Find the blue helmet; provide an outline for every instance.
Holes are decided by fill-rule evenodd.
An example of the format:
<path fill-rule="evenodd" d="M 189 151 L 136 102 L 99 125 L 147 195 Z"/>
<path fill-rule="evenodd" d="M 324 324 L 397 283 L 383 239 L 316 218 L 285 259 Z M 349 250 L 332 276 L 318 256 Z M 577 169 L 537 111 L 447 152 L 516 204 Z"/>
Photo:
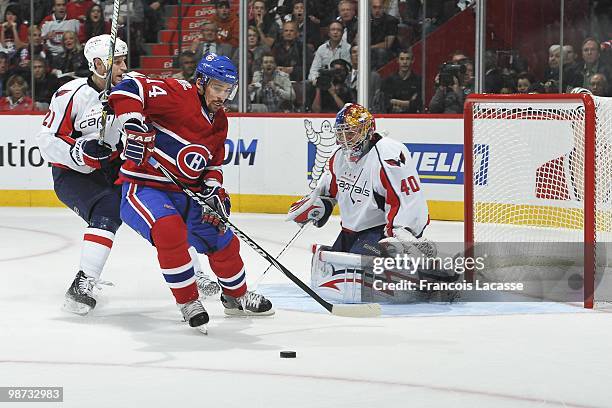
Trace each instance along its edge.
<path fill-rule="evenodd" d="M 225 56 L 219 56 L 213 53 L 208 53 L 202 57 L 197 66 L 196 71 L 196 78 L 203 78 L 205 84 L 207 84 L 209 80 L 213 79 L 232 85 L 232 90 L 228 99 L 233 99 L 236 92 L 238 81 L 238 72 L 236 68 L 229 58 Z"/>

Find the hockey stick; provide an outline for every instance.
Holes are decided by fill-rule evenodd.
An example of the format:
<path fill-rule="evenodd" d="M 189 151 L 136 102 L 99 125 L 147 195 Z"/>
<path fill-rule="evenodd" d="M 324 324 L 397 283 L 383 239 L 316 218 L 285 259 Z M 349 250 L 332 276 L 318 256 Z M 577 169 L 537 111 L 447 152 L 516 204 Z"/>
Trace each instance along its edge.
<path fill-rule="evenodd" d="M 310 223 L 306 223 L 301 225 L 299 229 L 295 234 L 280 252 L 277 254 L 276 259 L 278 260 L 282 255 L 293 243 L 302 233 L 305 229 L 305 227 Z M 254 288 L 257 288 L 260 283 L 263 279 L 268 270 L 272 267 L 272 266 L 271 262 L 266 269 L 262 274 L 255 282 L 253 285 Z"/>
<path fill-rule="evenodd" d="M 107 69 L 105 81 L 105 87 L 101 95 L 100 99 L 103 104 L 107 102 L 111 87 L 112 87 L 112 71 L 114 59 L 115 48 L 118 26 L 118 21 L 120 5 L 120 0 L 113 0 L 113 10 L 110 37 L 111 35 L 111 40 L 107 62 Z M 107 109 L 102 109 L 101 118 L 101 128 L 98 140 L 99 145 L 103 145 L 104 141 L 108 113 Z"/>
<path fill-rule="evenodd" d="M 187 195 L 201 206 L 213 210 L 226 226 L 240 239 L 248 245 L 260 255 L 273 265 L 313 299 L 331 313 L 338 316 L 353 317 L 375 317 L 381 315 L 381 309 L 380 305 L 375 303 L 363 304 L 331 304 L 322 298 L 308 286 L 248 236 L 235 226 L 232 222 L 206 203 L 200 194 L 196 193 L 191 190 L 173 174 L 151 156 L 149 163 L 154 167 L 158 169 Z"/>

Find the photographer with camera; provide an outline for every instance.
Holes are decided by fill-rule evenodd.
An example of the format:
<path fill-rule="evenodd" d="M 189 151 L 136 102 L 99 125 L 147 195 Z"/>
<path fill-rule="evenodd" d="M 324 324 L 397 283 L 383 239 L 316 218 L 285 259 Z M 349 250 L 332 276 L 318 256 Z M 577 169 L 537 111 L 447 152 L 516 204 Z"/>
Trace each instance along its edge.
<path fill-rule="evenodd" d="M 355 95 L 347 85 L 347 79 L 351 69 L 350 64 L 342 59 L 335 59 L 330 64 L 330 69 L 320 69 L 316 83 L 316 87 L 314 100 L 312 104 L 312 112 L 317 113 L 321 113 L 335 112 L 347 103 L 356 101 Z"/>
<path fill-rule="evenodd" d="M 308 78 L 311 83 L 315 85 L 321 69 L 330 66 L 331 61 L 338 59 L 342 59 L 349 63 L 350 59 L 350 47 L 348 43 L 342 39 L 343 31 L 344 27 L 342 23 L 337 21 L 333 21 L 329 25 L 328 35 L 330 39 L 317 48 L 309 73 Z"/>
<path fill-rule="evenodd" d="M 463 113 L 464 89 L 463 83 L 466 72 L 466 66 L 463 64 L 457 64 L 450 62 L 446 62 L 441 65 L 439 73 L 436 78 L 436 91 L 430 102 L 429 109 L 430 113 Z"/>

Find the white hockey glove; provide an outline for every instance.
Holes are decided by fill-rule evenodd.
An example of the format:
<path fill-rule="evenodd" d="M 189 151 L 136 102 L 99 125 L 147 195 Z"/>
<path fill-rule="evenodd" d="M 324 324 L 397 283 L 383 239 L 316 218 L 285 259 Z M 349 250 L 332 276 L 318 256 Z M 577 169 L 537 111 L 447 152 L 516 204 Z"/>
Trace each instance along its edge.
<path fill-rule="evenodd" d="M 417 239 L 410 230 L 406 228 L 399 227 L 393 229 L 393 237 L 384 238 L 378 242 L 384 252 L 389 255 L 406 254 L 410 256 L 432 258 L 437 255 L 437 247 L 434 242 L 422 237 Z"/>
<path fill-rule="evenodd" d="M 311 222 L 317 227 L 319 228 L 325 225 L 331 214 L 336 203 L 336 200 L 330 197 L 322 196 L 312 194 L 304 197 L 291 205 L 286 220 L 289 221 L 293 221 L 301 225 Z"/>
<path fill-rule="evenodd" d="M 80 166 L 86 165 L 95 169 L 98 169 L 106 167 L 114 157 L 112 149 L 108 144 L 104 143 L 100 145 L 97 139 L 87 139 L 80 137 L 82 138 L 77 138 L 75 144 L 71 147 L 70 152 L 72 158 L 75 163 Z"/>
<path fill-rule="evenodd" d="M 224 188 L 216 186 L 213 187 L 204 185 L 201 193 L 197 194 L 207 204 L 213 209 L 203 206 L 202 209 L 202 222 L 211 224 L 218 229 L 221 234 L 225 233 L 227 227 L 223 221 L 223 216 L 225 219 L 229 218 L 231 206 L 229 195 L 227 193 Z"/>

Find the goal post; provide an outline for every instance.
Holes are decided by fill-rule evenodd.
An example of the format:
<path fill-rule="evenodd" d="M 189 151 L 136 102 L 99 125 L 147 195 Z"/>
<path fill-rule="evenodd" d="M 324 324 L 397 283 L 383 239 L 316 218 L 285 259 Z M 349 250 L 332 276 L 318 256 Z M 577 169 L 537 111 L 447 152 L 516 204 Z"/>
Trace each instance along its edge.
<path fill-rule="evenodd" d="M 612 98 L 601 98 L 586 94 L 554 94 L 503 95 L 473 94 L 466 99 L 464 114 L 464 239 L 467 251 L 473 251 L 474 245 L 493 243 L 501 247 L 508 243 L 531 243 L 512 254 L 517 263 L 528 261 L 533 256 L 555 262 L 554 257 L 566 257 L 567 248 L 556 243 L 570 243 L 582 251 L 580 264 L 583 269 L 583 300 L 585 308 L 592 308 L 596 299 L 596 273 L 605 273 L 607 262 L 607 243 L 612 243 Z M 531 254 L 522 257 L 521 251 L 526 250 Z M 553 248 L 560 250 L 555 256 Z"/>

